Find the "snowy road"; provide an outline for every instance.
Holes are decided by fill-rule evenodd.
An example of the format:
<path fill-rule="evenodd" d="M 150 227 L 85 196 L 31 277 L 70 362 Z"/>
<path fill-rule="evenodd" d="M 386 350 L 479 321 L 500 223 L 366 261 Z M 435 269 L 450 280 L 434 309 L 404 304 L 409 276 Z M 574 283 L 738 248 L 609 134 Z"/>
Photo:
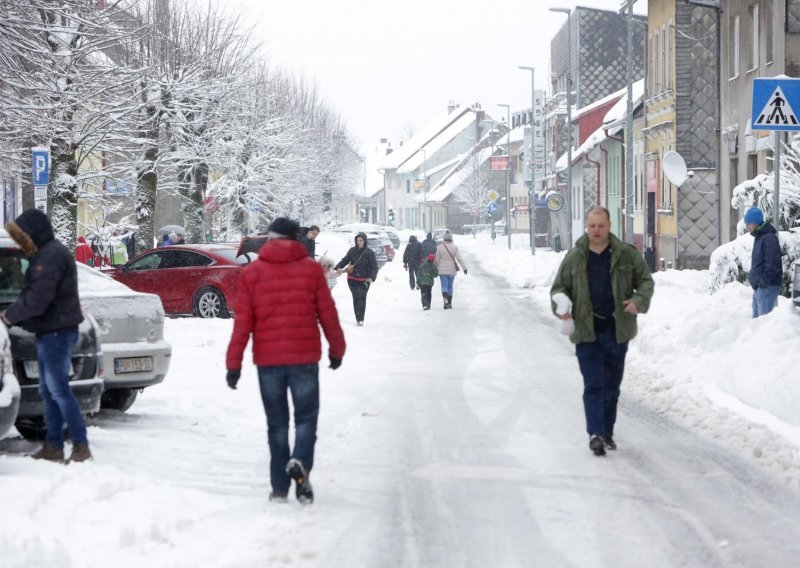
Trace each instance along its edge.
<path fill-rule="evenodd" d="M 800 498 L 793 490 L 723 448 L 645 409 L 624 394 L 616 436 L 620 450 L 601 460 L 588 451 L 581 404 L 581 381 L 573 352 L 563 343 L 549 314 L 536 313 L 528 299 L 476 269 L 457 278 L 453 311 L 443 312 L 436 285 L 433 311 L 422 312 L 418 293 L 409 291 L 401 264 L 384 267 L 369 296 L 365 328 L 355 328 L 349 293 L 343 281 L 334 290 L 349 345 L 342 369 L 321 371 L 322 405 L 314 482 L 317 498 L 313 508 L 268 503 L 267 456 L 264 421 L 252 365 L 245 368 L 239 390 L 230 392 L 224 384 L 224 353 L 232 322 L 186 319 L 168 320 L 168 335 L 175 352 L 167 382 L 144 393 L 127 415 L 106 413 L 93 420 L 90 434 L 96 457 L 92 463 L 63 466 L 36 462 L 22 455 L 34 446 L 18 439 L 0 441 L 0 498 L 4 512 L 0 525 L 2 567 L 163 566 L 167 567 L 346 566 L 474 566 L 478 567 L 553 566 L 790 566 L 800 557 Z"/>

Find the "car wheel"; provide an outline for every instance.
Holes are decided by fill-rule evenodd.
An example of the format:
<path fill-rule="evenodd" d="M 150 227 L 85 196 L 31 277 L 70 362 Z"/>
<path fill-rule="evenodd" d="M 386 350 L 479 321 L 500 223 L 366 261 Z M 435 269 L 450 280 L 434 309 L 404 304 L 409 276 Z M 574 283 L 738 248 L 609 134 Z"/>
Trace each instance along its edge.
<path fill-rule="evenodd" d="M 26 418 L 18 418 L 15 424 L 15 426 L 21 436 L 29 440 L 42 440 L 45 438 L 46 428 L 44 417 L 30 417 Z"/>
<path fill-rule="evenodd" d="M 203 288 L 197 293 L 194 304 L 195 308 L 195 315 L 204 318 L 213 318 L 217 317 L 224 318 L 229 317 L 229 313 L 227 309 L 224 297 L 219 291 L 213 288 Z"/>
<path fill-rule="evenodd" d="M 101 401 L 101 408 L 106 409 L 124 412 L 130 408 L 138 396 L 139 389 L 131 388 L 116 388 L 103 391 Z"/>

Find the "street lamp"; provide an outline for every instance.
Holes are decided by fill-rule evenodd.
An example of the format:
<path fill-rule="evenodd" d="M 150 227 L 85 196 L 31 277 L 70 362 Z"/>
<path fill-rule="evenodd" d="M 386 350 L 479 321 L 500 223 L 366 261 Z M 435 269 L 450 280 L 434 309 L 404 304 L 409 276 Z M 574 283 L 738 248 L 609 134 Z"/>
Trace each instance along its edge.
<path fill-rule="evenodd" d="M 573 240 L 572 231 L 573 200 L 572 189 L 572 144 L 571 104 L 572 86 L 572 67 L 571 50 L 572 46 L 571 33 L 571 9 L 554 7 L 548 9 L 552 12 L 563 13 L 567 15 L 568 33 L 568 62 L 567 85 L 567 141 L 568 143 L 567 156 L 568 163 L 567 168 L 567 181 L 568 193 L 567 206 L 568 218 L 567 227 L 568 236 L 567 249 L 571 249 Z"/>
<path fill-rule="evenodd" d="M 535 230 L 536 226 L 535 207 L 535 199 L 533 199 L 536 183 L 535 173 L 534 154 L 534 126 L 535 104 L 535 68 L 528 66 L 517 66 L 521 70 L 526 70 L 531 72 L 531 96 L 530 135 L 530 152 L 529 157 L 531 169 L 531 186 L 529 190 L 529 203 L 530 245 L 532 255 L 535 255 Z"/>
<path fill-rule="evenodd" d="M 510 134 L 511 130 L 510 111 L 510 105 L 506 104 L 497 104 L 498 107 L 506 108 L 507 112 L 507 146 L 506 189 L 506 231 L 509 251 L 511 248 L 511 206 L 510 171 L 511 161 Z"/>

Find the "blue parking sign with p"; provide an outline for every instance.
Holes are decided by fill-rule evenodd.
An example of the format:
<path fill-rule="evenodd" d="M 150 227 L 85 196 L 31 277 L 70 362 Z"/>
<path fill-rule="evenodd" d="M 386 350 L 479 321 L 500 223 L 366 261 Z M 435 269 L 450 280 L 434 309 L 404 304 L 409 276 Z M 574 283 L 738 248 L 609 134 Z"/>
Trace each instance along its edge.
<path fill-rule="evenodd" d="M 33 185 L 47 186 L 49 182 L 49 150 L 45 148 L 32 148 L 32 175 Z"/>

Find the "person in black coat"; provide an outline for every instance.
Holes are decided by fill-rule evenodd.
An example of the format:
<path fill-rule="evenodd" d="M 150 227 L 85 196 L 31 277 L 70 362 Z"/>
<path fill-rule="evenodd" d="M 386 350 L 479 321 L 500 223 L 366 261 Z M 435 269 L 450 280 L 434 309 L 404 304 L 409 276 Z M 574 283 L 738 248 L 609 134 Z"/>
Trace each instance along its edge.
<path fill-rule="evenodd" d="M 365 233 L 361 232 L 355 236 L 355 246 L 349 249 L 347 253 L 335 267 L 337 273 L 346 272 L 348 284 L 353 298 L 354 309 L 357 325 L 362 326 L 363 324 L 366 306 L 366 298 L 370 285 L 377 279 L 378 267 L 377 260 L 374 253 L 367 245 L 367 237 Z"/>
<path fill-rule="evenodd" d="M 745 228 L 754 236 L 753 249 L 751 259 L 751 268 L 748 274 L 748 280 L 753 289 L 752 308 L 752 317 L 756 318 L 767 314 L 776 306 L 782 280 L 783 273 L 780 244 L 777 232 L 768 220 L 764 219 L 763 210 L 755 207 L 748 210 L 744 217 Z"/>
<path fill-rule="evenodd" d="M 76 263 L 69 249 L 55 239 L 52 226 L 45 213 L 37 209 L 28 209 L 5 227 L 9 234 L 31 260 L 25 276 L 25 285 L 18 299 L 8 307 L 2 315 L 3 322 L 10 326 L 19 325 L 36 336 L 39 368 L 39 388 L 45 407 L 46 435 L 44 445 L 33 458 L 64 462 L 64 423 L 66 422 L 73 445 L 70 461 L 82 461 L 91 459 L 84 420 L 77 399 L 70 389 L 68 371 L 73 348 L 78 338 L 78 326 L 83 320 L 78 293 L 78 281 Z"/>
<path fill-rule="evenodd" d="M 425 259 L 430 254 L 436 254 L 438 246 L 432 236 L 432 233 L 428 232 L 426 236 L 421 245 L 421 259 Z"/>
<path fill-rule="evenodd" d="M 421 264 L 422 254 L 422 244 L 417 240 L 416 236 L 413 235 L 409 237 L 409 241 L 405 249 L 403 256 L 404 269 L 408 270 L 409 276 L 409 282 L 411 290 L 416 290 L 416 279 L 418 275 L 418 271 Z"/>
<path fill-rule="evenodd" d="M 310 258 L 314 259 L 316 258 L 315 249 L 316 244 L 315 239 L 319 235 L 320 231 L 319 227 L 315 225 L 309 226 L 311 227 L 301 229 L 298 239 L 306 248 L 309 254 Z"/>

